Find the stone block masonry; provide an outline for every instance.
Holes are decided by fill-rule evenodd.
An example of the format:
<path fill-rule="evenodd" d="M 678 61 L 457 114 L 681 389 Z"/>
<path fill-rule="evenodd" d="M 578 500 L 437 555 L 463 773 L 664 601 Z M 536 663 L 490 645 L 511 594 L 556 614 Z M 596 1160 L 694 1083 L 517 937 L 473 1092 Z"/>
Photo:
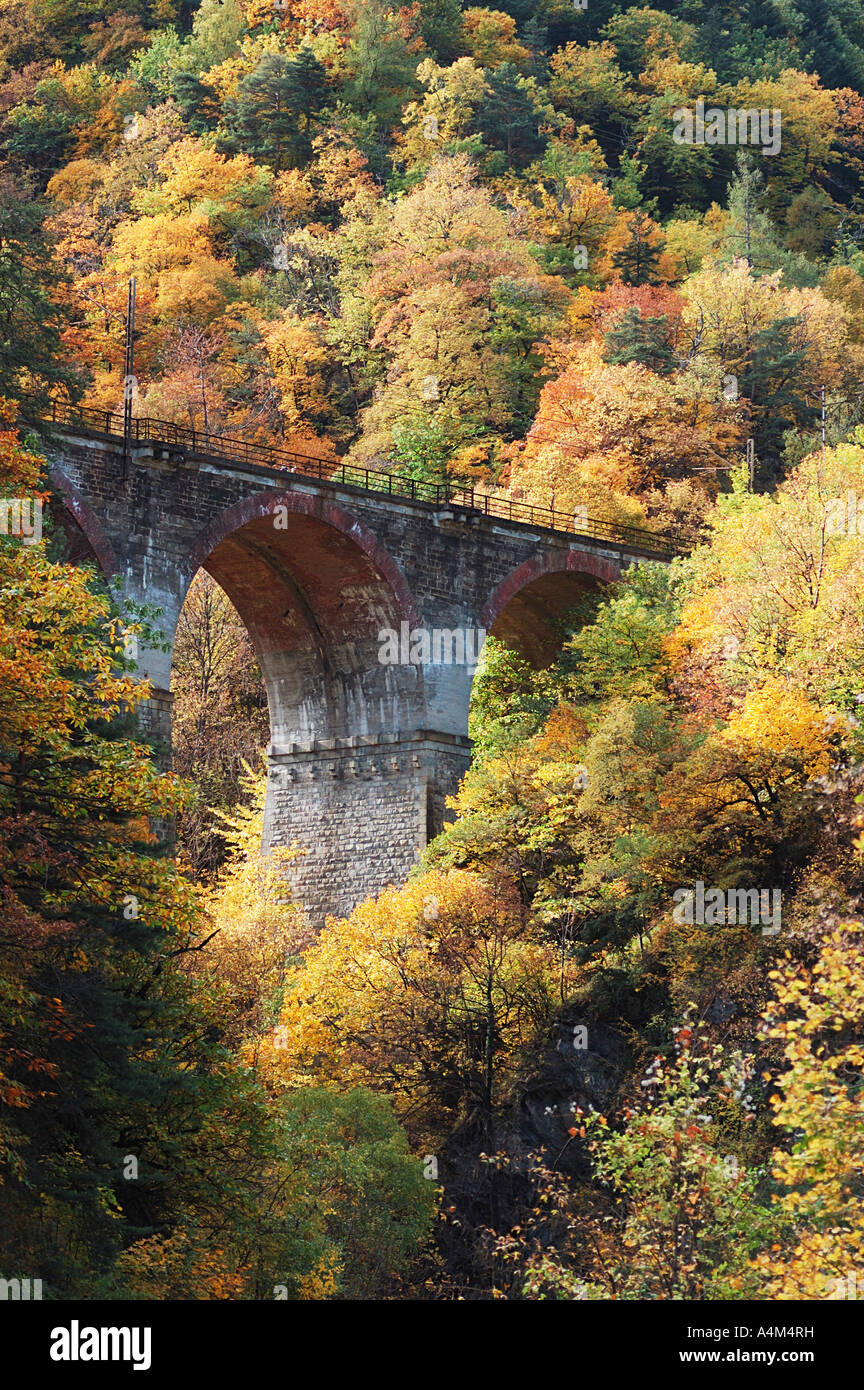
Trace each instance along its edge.
<path fill-rule="evenodd" d="M 369 894 L 370 882 L 377 889 L 404 881 L 427 842 L 441 830 L 445 816 L 445 798 L 455 790 L 469 763 L 469 740 L 416 733 L 316 741 L 314 747 L 269 754 L 266 838 L 271 845 L 300 844 L 307 852 L 288 870 L 292 889 L 313 921 L 321 921 L 328 915 L 345 915 Z"/>

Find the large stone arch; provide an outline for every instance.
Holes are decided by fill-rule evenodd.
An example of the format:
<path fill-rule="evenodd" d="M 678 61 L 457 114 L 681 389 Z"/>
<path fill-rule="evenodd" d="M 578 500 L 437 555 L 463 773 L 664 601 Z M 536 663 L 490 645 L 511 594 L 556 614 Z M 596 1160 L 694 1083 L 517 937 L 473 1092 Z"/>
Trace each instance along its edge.
<path fill-rule="evenodd" d="M 427 837 L 436 833 L 454 777 L 446 758 L 465 750 L 440 747 L 425 734 L 427 719 L 422 666 L 381 664 L 381 630 L 420 625 L 420 612 L 401 569 L 371 531 L 343 507 L 321 497 L 295 492 L 268 492 L 247 498 L 221 511 L 196 537 L 181 565 L 183 593 L 200 567 L 210 574 L 227 594 L 250 634 L 263 673 L 270 713 L 265 845 L 299 844 L 305 853 L 289 871 L 294 890 L 316 924 L 328 913 L 346 913 L 369 893 L 405 879 Z"/>
<path fill-rule="evenodd" d="M 379 631 L 420 622 L 418 609 L 402 571 L 374 535 L 345 509 L 317 496 L 271 492 L 250 497 L 220 513 L 196 539 L 183 566 L 187 588 L 196 570 L 204 568 L 228 595 L 248 629 L 260 661 L 270 703 L 272 752 L 290 752 L 293 745 L 387 734 L 406 727 L 423 727 L 425 711 L 422 668 L 381 665 Z"/>
<path fill-rule="evenodd" d="M 290 491 L 274 492 L 269 490 L 254 495 L 228 507 L 212 520 L 194 541 L 183 567 L 189 579 L 218 545 L 246 524 L 262 518 L 272 520 L 275 526 L 276 514 L 281 510 L 291 514 L 317 519 L 349 538 L 367 555 L 390 585 L 397 596 L 409 621 L 419 621 L 419 611 L 404 574 L 392 556 L 361 521 L 341 506 L 320 495 Z"/>
<path fill-rule="evenodd" d="M 621 567 L 616 559 L 577 547 L 539 553 L 517 567 L 496 588 L 483 608 L 481 621 L 488 633 L 503 640 L 539 669 L 554 659 L 559 644 L 558 623 L 586 592 L 621 579 Z"/>

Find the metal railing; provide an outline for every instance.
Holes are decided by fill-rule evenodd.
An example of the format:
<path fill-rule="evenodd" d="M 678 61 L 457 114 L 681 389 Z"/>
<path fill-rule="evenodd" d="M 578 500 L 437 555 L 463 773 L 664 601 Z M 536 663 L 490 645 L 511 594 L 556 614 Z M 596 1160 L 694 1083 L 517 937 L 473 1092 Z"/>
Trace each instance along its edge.
<path fill-rule="evenodd" d="M 679 549 L 666 533 L 589 518 L 550 508 L 489 496 L 457 485 L 433 483 L 273 446 L 253 443 L 240 437 L 197 430 L 144 416 L 132 420 L 129 444 L 157 443 L 189 453 L 285 471 L 333 485 L 347 484 L 369 492 L 442 506 L 458 506 L 491 517 L 605 541 L 656 557 L 671 558 Z M 53 402 L 49 414 L 42 405 L 30 420 L 59 425 L 78 426 L 103 435 L 124 440 L 123 414 Z"/>

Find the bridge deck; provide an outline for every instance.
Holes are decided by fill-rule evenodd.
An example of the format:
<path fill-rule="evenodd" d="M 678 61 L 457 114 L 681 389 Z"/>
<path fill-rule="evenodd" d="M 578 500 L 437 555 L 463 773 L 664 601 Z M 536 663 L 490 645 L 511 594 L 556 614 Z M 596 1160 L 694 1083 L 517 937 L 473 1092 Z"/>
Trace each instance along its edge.
<path fill-rule="evenodd" d="M 452 505 L 475 511 L 489 517 L 617 545 L 637 553 L 660 559 L 671 559 L 679 550 L 667 533 L 616 524 L 598 519 L 579 517 L 578 525 L 573 514 L 489 495 L 449 484 L 439 484 L 267 445 L 253 443 L 236 436 L 200 431 L 148 417 L 132 418 L 128 439 L 124 431 L 124 417 L 120 414 L 54 402 L 50 414 L 41 411 L 26 423 L 78 427 L 119 442 L 123 448 L 153 443 L 184 453 L 201 454 L 229 466 L 236 463 L 290 472 L 298 476 L 336 486 L 344 484 L 376 495 L 429 503 L 438 506 Z"/>

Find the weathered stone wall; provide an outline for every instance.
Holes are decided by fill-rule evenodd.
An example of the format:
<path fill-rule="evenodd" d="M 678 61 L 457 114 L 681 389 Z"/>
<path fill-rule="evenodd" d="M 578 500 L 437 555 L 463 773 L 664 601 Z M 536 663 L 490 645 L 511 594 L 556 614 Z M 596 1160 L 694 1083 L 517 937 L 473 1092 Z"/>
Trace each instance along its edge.
<path fill-rule="evenodd" d="M 184 455 L 160 445 L 138 448 L 125 472 L 120 442 L 83 431 L 62 430 L 45 442 L 75 530 L 77 553 L 82 533 L 105 572 L 120 574 L 128 597 L 159 606 L 169 646 L 190 581 L 203 566 L 227 592 L 251 634 L 266 682 L 272 728 L 265 836 L 272 845 L 298 841 L 310 850 L 293 873 L 297 893 L 315 922 L 328 913 L 343 913 L 388 883 L 403 881 L 423 846 L 443 823 L 445 798 L 455 791 L 468 762 L 467 720 L 473 669 L 463 664 L 384 665 L 378 660 L 382 628 L 482 629 L 504 636 L 538 664 L 552 657 L 556 636 L 551 620 L 563 614 L 587 587 L 616 578 L 632 556 L 618 546 L 575 538 L 450 507 L 445 508 L 199 455 Z M 167 743 L 170 736 L 170 652 L 141 651 L 138 665 L 156 689 L 148 720 Z"/>
<path fill-rule="evenodd" d="M 288 870 L 292 887 L 314 924 L 321 924 L 327 914 L 345 915 L 360 901 L 389 884 L 401 885 L 416 862 L 420 851 L 443 824 L 444 798 L 454 790 L 468 765 L 468 741 L 378 735 L 374 737 L 316 741 L 314 747 L 270 757 L 265 836 L 270 845 L 299 845 L 307 851 Z"/>

